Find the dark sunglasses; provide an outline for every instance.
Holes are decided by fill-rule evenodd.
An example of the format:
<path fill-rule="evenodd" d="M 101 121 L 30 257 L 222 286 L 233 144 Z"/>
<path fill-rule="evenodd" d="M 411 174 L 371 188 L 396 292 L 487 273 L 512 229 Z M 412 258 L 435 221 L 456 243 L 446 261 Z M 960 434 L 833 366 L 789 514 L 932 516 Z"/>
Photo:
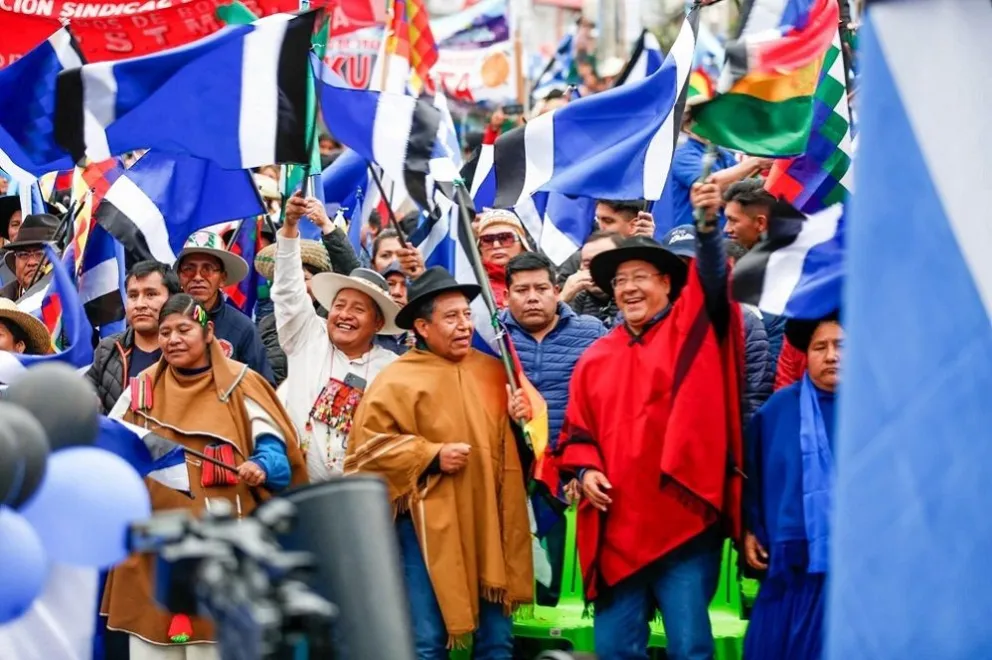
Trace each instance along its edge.
<path fill-rule="evenodd" d="M 500 245 L 509 245 L 518 242 L 518 236 L 512 232 L 502 232 L 495 234 L 491 234 L 480 236 L 479 240 L 480 244 L 485 245 L 490 247 L 499 242 Z"/>

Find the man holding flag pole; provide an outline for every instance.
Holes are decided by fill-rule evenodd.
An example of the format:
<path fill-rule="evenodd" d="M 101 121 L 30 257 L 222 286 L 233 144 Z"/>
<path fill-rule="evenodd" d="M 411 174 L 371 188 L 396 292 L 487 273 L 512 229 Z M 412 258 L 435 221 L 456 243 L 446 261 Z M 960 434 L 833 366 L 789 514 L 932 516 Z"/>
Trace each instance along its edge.
<path fill-rule="evenodd" d="M 525 479 L 531 451 L 518 441 L 512 421 L 537 418 L 523 389 L 517 389 L 511 358 L 504 342 L 503 363 L 471 347 L 475 328 L 470 301 L 481 293 L 494 317 L 496 310 L 485 274 L 475 273 L 480 284 L 461 283 L 440 267 L 431 267 L 409 286 L 408 303 L 397 317 L 397 325 L 414 332 L 418 345 L 381 372 L 364 396 L 354 419 L 344 473 L 375 473 L 386 480 L 394 507 L 418 658 L 447 658 L 447 647 L 464 645 L 472 634 L 474 658 L 507 660 L 513 656 L 511 613 L 517 606 L 533 602 L 533 558 Z M 463 202 L 459 232 L 471 235 L 471 216 Z M 476 252 L 473 259 L 478 272 L 482 261 Z M 464 240 L 461 244 L 475 247 L 473 240 Z"/>

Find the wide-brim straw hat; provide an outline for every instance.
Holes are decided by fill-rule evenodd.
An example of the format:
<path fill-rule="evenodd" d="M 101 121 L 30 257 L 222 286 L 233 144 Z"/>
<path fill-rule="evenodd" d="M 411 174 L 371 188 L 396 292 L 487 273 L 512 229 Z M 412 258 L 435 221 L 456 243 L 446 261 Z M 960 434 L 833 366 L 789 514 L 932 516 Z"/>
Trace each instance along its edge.
<path fill-rule="evenodd" d="M 51 336 L 45 325 L 31 314 L 21 311 L 13 301 L 5 298 L 0 298 L 0 320 L 6 320 L 18 326 L 27 336 L 26 353 L 34 355 L 46 355 L 53 352 Z"/>
<path fill-rule="evenodd" d="M 331 266 L 328 254 L 323 244 L 318 241 L 300 239 L 300 248 L 302 265 L 311 267 L 317 274 L 331 271 Z M 270 281 L 274 279 L 275 255 L 277 246 L 274 242 L 259 251 L 254 261 L 255 269 L 261 276 Z"/>
<path fill-rule="evenodd" d="M 375 271 L 364 268 L 356 268 L 348 276 L 336 273 L 321 273 L 314 276 L 311 281 L 311 290 L 315 299 L 324 309 L 331 310 L 335 299 L 340 291 L 350 289 L 368 295 L 378 307 L 383 317 L 384 324 L 377 334 L 388 335 L 402 334 L 403 330 L 396 324 L 396 317 L 401 310 L 388 294 L 388 285 L 384 277 Z"/>
<path fill-rule="evenodd" d="M 198 231 L 190 236 L 176 260 L 175 267 L 177 271 L 183 259 L 189 255 L 202 254 L 216 258 L 222 263 L 226 276 L 224 286 L 230 286 L 243 280 L 249 273 L 249 266 L 243 258 L 225 249 L 223 241 L 218 234 L 206 231 Z"/>

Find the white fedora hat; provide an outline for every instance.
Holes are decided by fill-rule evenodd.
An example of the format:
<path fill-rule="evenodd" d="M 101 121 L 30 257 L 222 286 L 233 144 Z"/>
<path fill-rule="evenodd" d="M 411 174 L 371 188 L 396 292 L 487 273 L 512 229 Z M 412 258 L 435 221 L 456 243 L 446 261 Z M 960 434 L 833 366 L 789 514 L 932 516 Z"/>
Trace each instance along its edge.
<path fill-rule="evenodd" d="M 352 289 L 368 295 L 378 307 L 384 319 L 383 328 L 376 334 L 391 335 L 400 334 L 404 331 L 396 325 L 396 317 L 400 310 L 399 306 L 389 296 L 387 283 L 384 277 L 371 269 L 356 268 L 348 275 L 333 273 L 320 273 L 312 277 L 311 288 L 314 297 L 321 306 L 330 311 L 337 293 L 345 289 Z"/>

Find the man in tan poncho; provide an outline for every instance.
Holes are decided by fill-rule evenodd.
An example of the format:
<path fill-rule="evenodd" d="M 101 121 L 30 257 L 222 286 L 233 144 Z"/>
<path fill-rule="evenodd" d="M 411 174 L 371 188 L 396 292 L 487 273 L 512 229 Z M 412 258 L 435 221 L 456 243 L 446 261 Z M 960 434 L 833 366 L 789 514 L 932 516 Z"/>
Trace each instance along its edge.
<path fill-rule="evenodd" d="M 490 660 L 510 660 L 513 651 L 511 612 L 518 605 L 533 601 L 533 570 L 524 476 L 510 419 L 526 418 L 530 413 L 523 394 L 507 397 L 506 377 L 500 362 L 470 348 L 473 328 L 469 303 L 479 292 L 479 286 L 460 284 L 443 269 L 435 266 L 416 279 L 409 288 L 409 302 L 395 319 L 399 327 L 415 331 L 418 346 L 383 370 L 368 389 L 355 415 L 345 463 L 345 473 L 375 473 L 385 479 L 394 505 L 418 660 L 447 658 L 447 647 L 467 642 L 466 636 L 474 632 L 474 658 Z"/>

